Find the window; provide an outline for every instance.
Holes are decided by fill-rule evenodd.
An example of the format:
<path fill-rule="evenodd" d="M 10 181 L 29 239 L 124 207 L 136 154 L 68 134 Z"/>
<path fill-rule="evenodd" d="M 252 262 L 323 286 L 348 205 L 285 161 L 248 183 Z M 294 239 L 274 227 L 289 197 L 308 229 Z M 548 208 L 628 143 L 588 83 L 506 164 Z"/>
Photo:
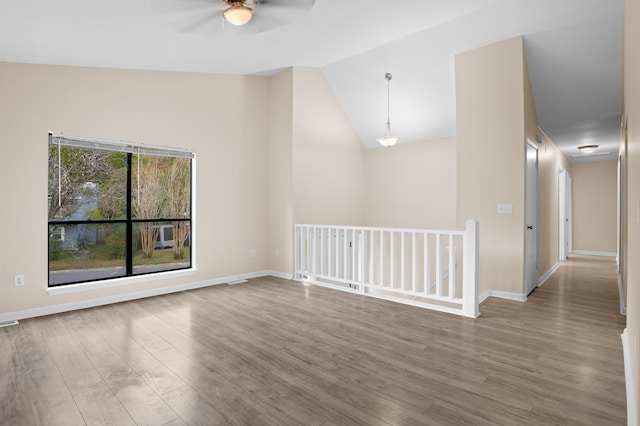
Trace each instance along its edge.
<path fill-rule="evenodd" d="M 128 143 L 89 139 L 49 133 L 48 189 L 48 219 L 49 287 L 191 268 L 192 193 L 191 188 L 193 152 Z"/>

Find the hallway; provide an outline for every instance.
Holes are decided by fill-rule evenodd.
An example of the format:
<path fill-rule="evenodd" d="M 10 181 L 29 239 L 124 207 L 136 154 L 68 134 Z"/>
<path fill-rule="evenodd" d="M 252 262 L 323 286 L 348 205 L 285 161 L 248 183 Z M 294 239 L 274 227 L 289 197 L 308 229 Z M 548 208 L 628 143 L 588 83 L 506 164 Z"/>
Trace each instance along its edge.
<path fill-rule="evenodd" d="M 572 254 L 544 284 L 531 293 L 527 302 L 518 304 L 492 298 L 481 306 L 481 322 L 486 321 L 500 328 L 502 336 L 509 335 L 513 350 L 518 354 L 507 378 L 504 371 L 490 374 L 485 383 L 494 387 L 497 393 L 509 389 L 520 397 L 524 396 L 532 403 L 532 412 L 548 418 L 548 424 L 562 423 L 561 418 L 571 424 L 626 424 L 624 374 L 624 368 L 620 336 L 626 324 L 626 317 L 620 315 L 615 258 Z"/>

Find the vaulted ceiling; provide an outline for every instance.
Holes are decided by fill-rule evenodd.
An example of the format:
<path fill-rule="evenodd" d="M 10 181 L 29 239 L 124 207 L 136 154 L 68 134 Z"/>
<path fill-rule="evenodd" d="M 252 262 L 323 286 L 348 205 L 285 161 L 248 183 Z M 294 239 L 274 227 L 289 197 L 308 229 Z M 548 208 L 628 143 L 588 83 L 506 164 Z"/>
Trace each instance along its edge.
<path fill-rule="evenodd" d="M 222 0 L 113 0 L 102 2 L 83 0 L 24 0 L 0 2 L 0 61 L 157 70 L 268 75 L 290 66 L 308 66 L 321 68 L 365 147 L 376 147 L 375 138 L 384 134 L 386 119 L 386 73 L 391 71 L 391 127 L 404 143 L 456 135 L 454 54 L 522 34 L 540 127 L 572 161 L 617 158 L 622 102 L 622 0 L 280 0 L 266 0 L 255 10 L 256 26 L 242 31 L 224 25 L 219 12 Z M 598 156 L 584 158 L 576 157 L 578 144 L 599 144 Z"/>

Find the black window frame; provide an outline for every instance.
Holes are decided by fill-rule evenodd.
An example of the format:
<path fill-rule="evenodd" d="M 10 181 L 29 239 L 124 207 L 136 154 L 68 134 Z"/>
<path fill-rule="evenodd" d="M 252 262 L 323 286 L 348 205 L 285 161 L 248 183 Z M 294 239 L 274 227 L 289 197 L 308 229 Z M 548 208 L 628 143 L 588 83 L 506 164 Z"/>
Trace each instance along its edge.
<path fill-rule="evenodd" d="M 126 218 L 115 219 L 57 220 L 48 219 L 47 229 L 48 241 L 48 272 L 47 276 L 48 288 L 56 288 L 77 284 L 124 279 L 191 269 L 193 268 L 193 181 L 194 177 L 193 173 L 195 156 L 194 151 L 172 148 L 144 145 L 131 142 L 113 141 L 87 138 L 49 132 L 49 145 L 63 146 L 55 141 L 66 140 L 65 146 L 87 149 L 106 149 L 97 147 L 101 145 L 106 146 L 120 147 L 121 149 L 109 149 L 115 152 L 125 152 L 127 157 L 126 184 Z M 98 225 L 101 224 L 125 224 L 125 275 L 110 277 L 51 284 L 51 272 L 50 268 L 51 256 L 51 249 L 50 226 L 57 226 Z M 189 218 L 172 217 L 140 218 L 133 217 L 132 198 L 132 159 L 134 155 L 143 155 L 143 154 L 174 158 L 189 158 Z M 134 266 L 133 262 L 134 252 L 133 229 L 136 224 L 143 223 L 171 223 L 173 222 L 186 222 L 189 229 L 188 238 L 190 242 L 188 265 L 165 270 L 144 272 L 134 272 Z M 91 144 L 96 144 L 92 148 Z"/>

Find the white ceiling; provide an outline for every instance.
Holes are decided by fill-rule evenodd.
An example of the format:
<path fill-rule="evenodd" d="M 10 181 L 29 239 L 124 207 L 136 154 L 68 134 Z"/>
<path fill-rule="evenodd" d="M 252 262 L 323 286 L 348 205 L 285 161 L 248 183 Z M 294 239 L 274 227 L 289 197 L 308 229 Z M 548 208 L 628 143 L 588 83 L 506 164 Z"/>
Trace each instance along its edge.
<path fill-rule="evenodd" d="M 282 12 L 286 19 L 270 30 L 247 34 L 235 33 L 222 25 L 219 0 L 18 0 L 1 0 L 0 5 L 0 61 L 122 68 L 241 74 L 270 74 L 290 66 L 308 66 L 321 68 L 366 148 L 376 146 L 375 138 L 384 134 L 386 119 L 386 72 L 391 72 L 391 129 L 405 143 L 455 135 L 455 99 L 454 54 L 523 34 L 539 123 L 547 135 L 573 160 L 577 145 L 596 143 L 611 154 L 596 159 L 617 158 L 622 98 L 622 0 L 314 0 L 266 0 L 256 12 L 256 23 Z M 289 15 L 283 5 L 303 1 L 310 10 Z M 172 2 L 184 9 L 168 13 L 162 6 Z"/>

